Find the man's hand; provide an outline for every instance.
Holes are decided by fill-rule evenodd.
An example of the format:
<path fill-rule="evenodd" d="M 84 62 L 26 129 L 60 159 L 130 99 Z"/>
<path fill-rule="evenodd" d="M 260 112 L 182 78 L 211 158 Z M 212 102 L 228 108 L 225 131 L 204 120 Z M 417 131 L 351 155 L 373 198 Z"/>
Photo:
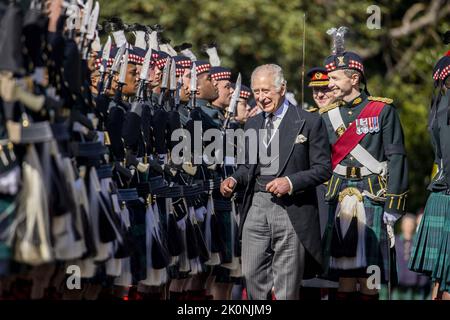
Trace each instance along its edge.
<path fill-rule="evenodd" d="M 254 107 L 250 109 L 247 109 L 246 117 L 249 118 L 257 115 L 260 111 L 261 110 L 257 107 Z"/>
<path fill-rule="evenodd" d="M 48 16 L 49 17 L 48 30 L 50 32 L 56 32 L 58 19 L 62 13 L 63 7 L 62 9 L 63 1 L 64 0 L 46 0 L 45 3 L 44 11 Z"/>
<path fill-rule="evenodd" d="M 291 190 L 291 185 L 287 177 L 280 177 L 282 178 L 277 178 L 273 180 L 266 185 L 266 191 L 272 193 L 278 197 L 280 197 L 284 195 L 289 193 Z"/>
<path fill-rule="evenodd" d="M 220 186 L 220 190 L 221 194 L 225 197 L 230 197 L 232 194 L 236 185 L 236 181 L 233 178 L 229 177 L 222 182 Z"/>

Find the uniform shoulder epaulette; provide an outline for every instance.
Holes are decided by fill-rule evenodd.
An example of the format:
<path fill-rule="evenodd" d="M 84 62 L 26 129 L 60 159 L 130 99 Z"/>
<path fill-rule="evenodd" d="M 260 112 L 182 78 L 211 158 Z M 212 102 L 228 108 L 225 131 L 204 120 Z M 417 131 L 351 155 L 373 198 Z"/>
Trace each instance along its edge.
<path fill-rule="evenodd" d="M 312 107 L 308 109 L 306 109 L 306 111 L 311 113 L 315 112 L 319 110 L 320 109 L 316 107 Z"/>
<path fill-rule="evenodd" d="M 337 107 L 341 106 L 341 102 L 334 102 L 327 106 L 322 108 L 320 108 L 319 113 L 322 114 L 327 112 Z"/>
<path fill-rule="evenodd" d="M 391 104 L 393 103 L 393 99 L 384 97 L 376 97 L 370 96 L 369 95 L 368 100 L 373 101 L 377 101 L 382 102 L 386 104 Z"/>

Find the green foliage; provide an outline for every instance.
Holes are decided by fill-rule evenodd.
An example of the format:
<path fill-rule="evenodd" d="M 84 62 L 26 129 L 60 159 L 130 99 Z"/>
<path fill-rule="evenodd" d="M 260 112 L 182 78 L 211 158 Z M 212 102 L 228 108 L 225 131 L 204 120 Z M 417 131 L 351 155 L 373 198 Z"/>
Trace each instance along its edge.
<path fill-rule="evenodd" d="M 434 23 L 400 38 L 392 39 L 389 35 L 391 29 L 400 26 L 406 11 L 418 1 L 392 0 L 376 1 L 382 12 L 381 30 L 369 30 L 365 24 L 369 16 L 367 9 L 375 1 L 321 0 L 296 1 L 278 0 L 229 0 L 215 1 L 193 0 L 165 1 L 157 0 L 100 0 L 102 17 L 120 16 L 126 22 L 139 22 L 145 24 L 162 24 L 165 36 L 172 40 L 171 45 L 192 42 L 195 51 L 200 58 L 206 59 L 206 55 L 198 50 L 202 45 L 214 40 L 218 45 L 222 63 L 243 74 L 244 83 L 248 84 L 252 69 L 259 64 L 273 62 L 281 65 L 285 70 L 289 89 L 300 98 L 302 53 L 303 13 L 307 13 L 306 44 L 306 68 L 322 64 L 323 59 L 330 53 L 330 40 L 326 32 L 328 28 L 343 25 L 352 28 L 346 43 L 348 49 L 362 54 L 365 58 L 366 73 L 369 79 L 369 88 L 372 95 L 391 97 L 399 110 L 404 129 L 410 169 L 410 192 L 409 210 L 415 210 L 424 205 L 426 194 L 425 190 L 433 162 L 433 156 L 426 125 L 432 86 L 431 73 L 434 62 L 446 51 L 437 34 L 450 28 L 444 17 Z M 307 100 L 311 100 L 310 93 L 307 89 L 305 96 Z M 425 9 L 431 1 L 422 1 Z M 418 13 L 423 15 L 425 10 Z"/>

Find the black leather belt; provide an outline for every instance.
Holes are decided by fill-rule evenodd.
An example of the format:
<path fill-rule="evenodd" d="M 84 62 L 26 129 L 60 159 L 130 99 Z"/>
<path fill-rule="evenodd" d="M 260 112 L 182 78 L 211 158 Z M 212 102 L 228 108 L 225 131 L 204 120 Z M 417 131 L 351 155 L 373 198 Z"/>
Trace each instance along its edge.
<path fill-rule="evenodd" d="M 72 151 L 74 156 L 79 157 L 94 158 L 98 159 L 102 158 L 107 151 L 106 147 L 100 142 L 73 142 L 72 145 Z"/>
<path fill-rule="evenodd" d="M 96 169 L 97 171 L 98 178 L 101 179 L 111 178 L 113 175 L 112 169 L 112 165 L 106 164 L 108 165 L 102 165 L 98 168 Z"/>
<path fill-rule="evenodd" d="M 25 126 L 21 123 L 13 122 L 8 121 L 7 125 L 9 134 L 10 134 L 10 140 L 14 143 L 24 143 L 22 144 L 31 143 L 37 143 L 50 141 L 53 137 L 53 134 L 50 125 L 48 121 L 29 123 Z"/>
<path fill-rule="evenodd" d="M 118 197 L 119 201 L 129 201 L 138 200 L 139 198 L 139 196 L 136 188 L 131 188 L 129 189 L 118 189 Z"/>

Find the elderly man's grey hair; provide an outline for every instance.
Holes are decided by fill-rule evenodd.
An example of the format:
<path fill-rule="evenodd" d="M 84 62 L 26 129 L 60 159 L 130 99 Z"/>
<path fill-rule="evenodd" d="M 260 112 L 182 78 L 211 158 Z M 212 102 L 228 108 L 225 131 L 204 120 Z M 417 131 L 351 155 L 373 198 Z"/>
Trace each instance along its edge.
<path fill-rule="evenodd" d="M 254 78 L 258 73 L 265 72 L 273 74 L 274 78 L 274 85 L 277 91 L 280 91 L 282 86 L 287 84 L 287 81 L 285 80 L 283 71 L 281 67 L 275 64 L 267 64 L 259 66 L 253 70 L 251 77 L 251 86 L 253 87 Z"/>

